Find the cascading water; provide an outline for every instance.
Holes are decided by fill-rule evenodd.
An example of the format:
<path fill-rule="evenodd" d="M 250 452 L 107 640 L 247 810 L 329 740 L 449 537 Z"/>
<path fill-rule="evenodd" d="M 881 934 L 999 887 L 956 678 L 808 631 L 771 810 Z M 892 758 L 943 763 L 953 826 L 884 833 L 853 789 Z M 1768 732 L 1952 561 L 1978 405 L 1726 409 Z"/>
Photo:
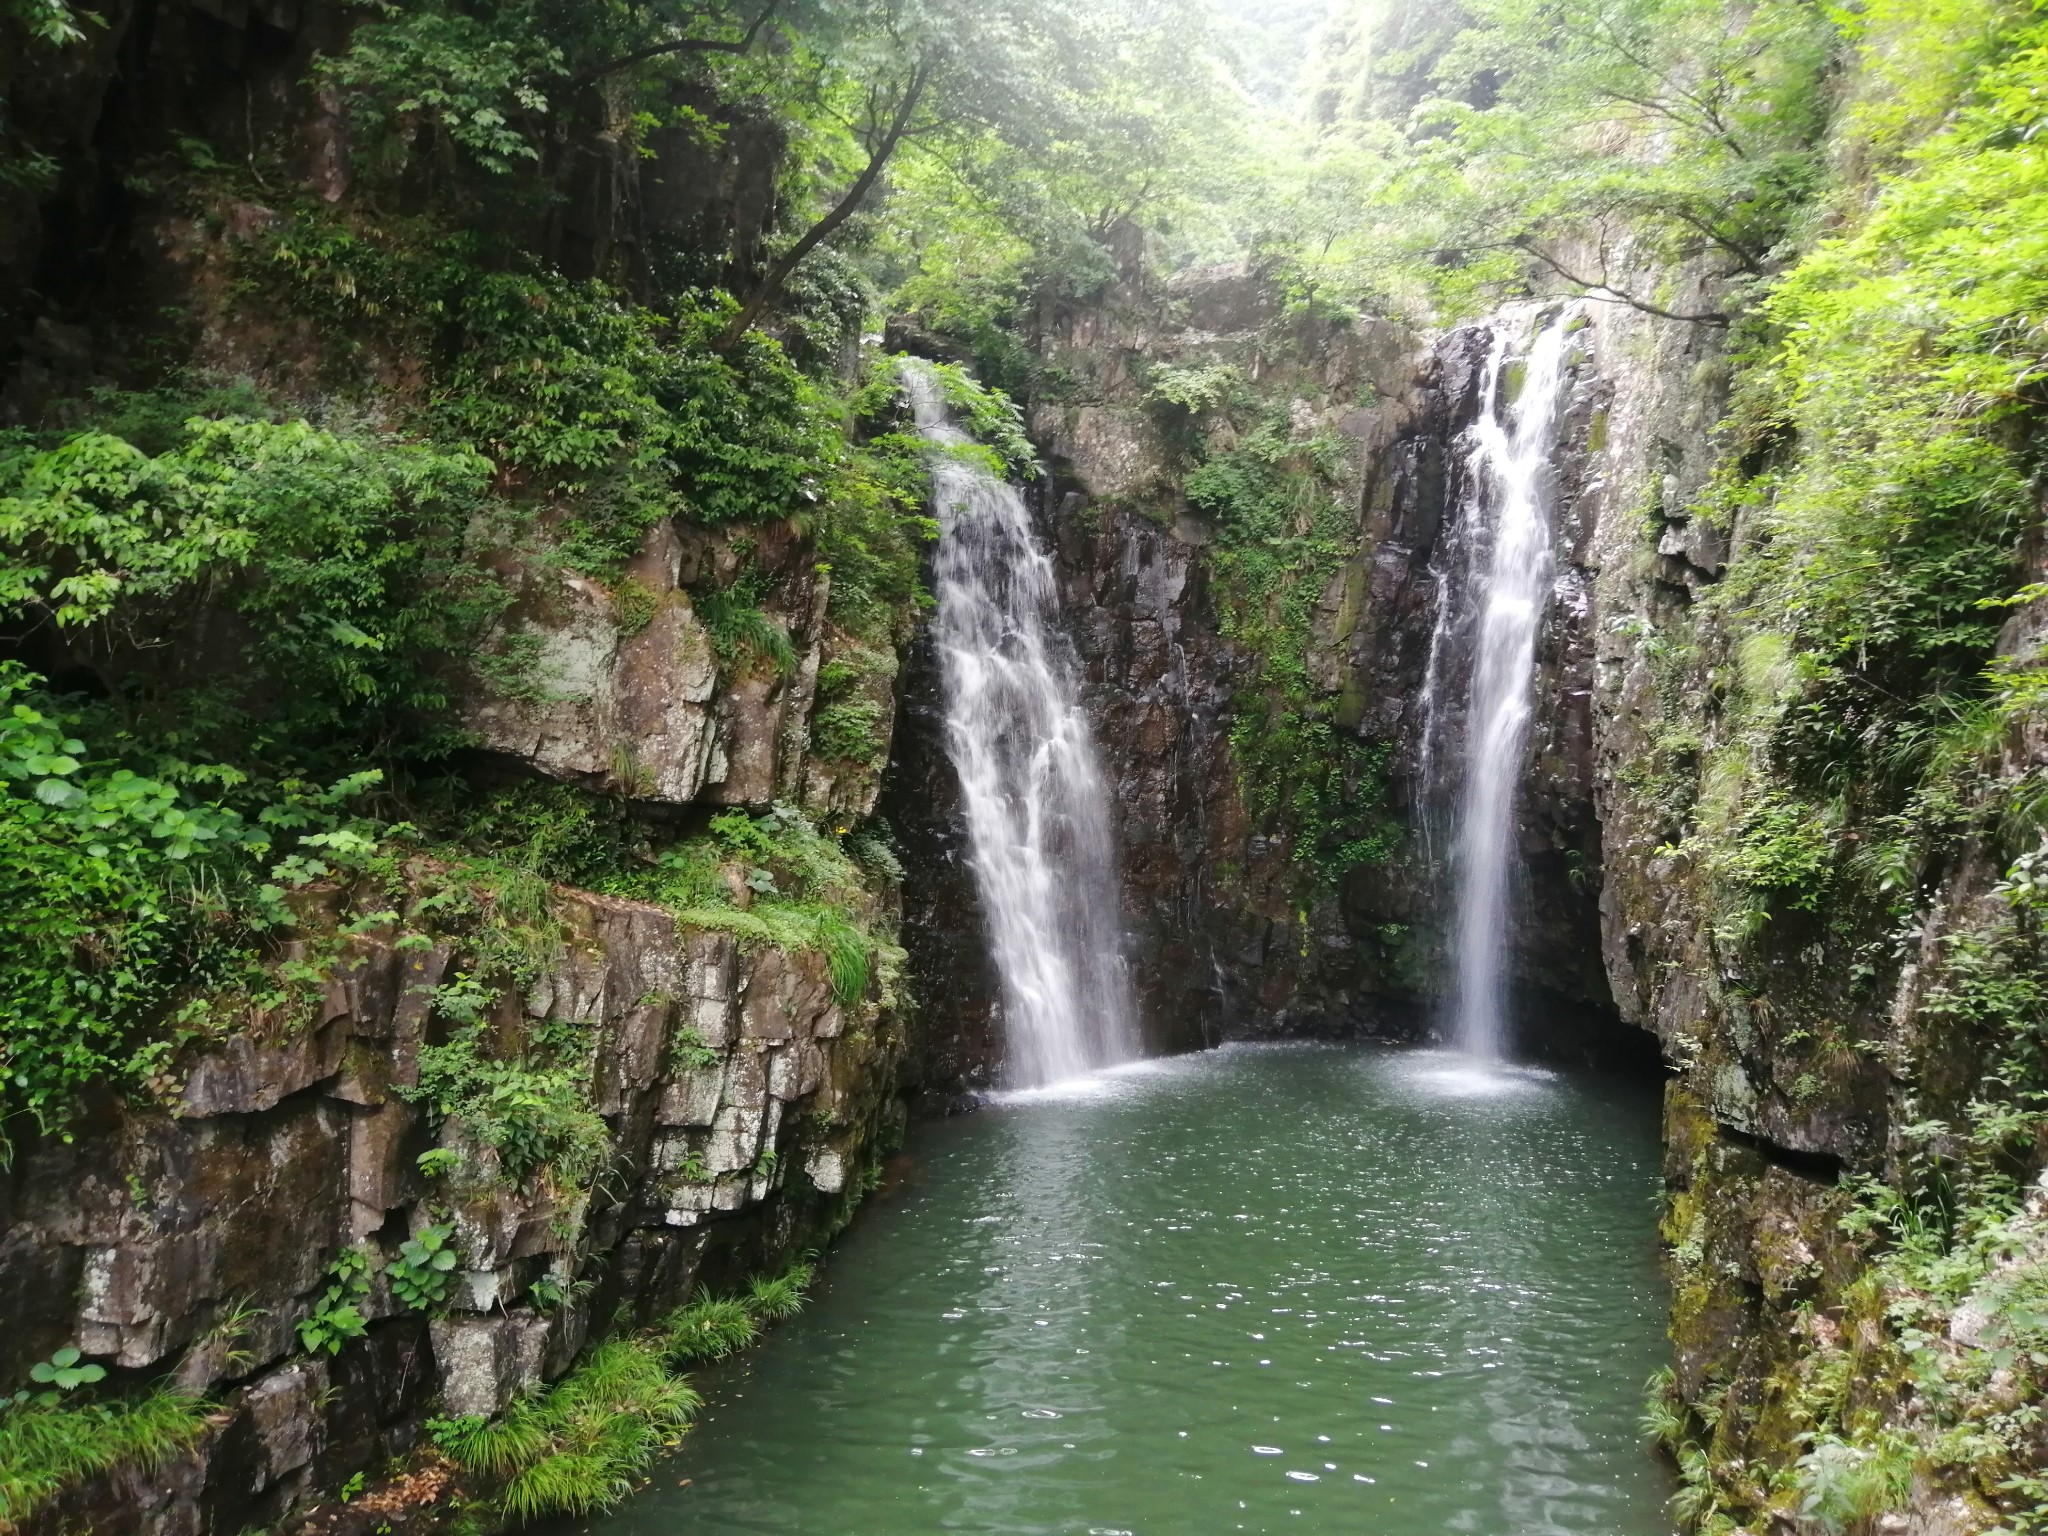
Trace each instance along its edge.
<path fill-rule="evenodd" d="M 1089 723 L 1080 705 L 1075 667 L 1055 628 L 1056 595 L 1051 561 L 1038 545 L 1020 492 L 978 466 L 938 451 L 932 457 L 935 509 L 942 530 L 934 569 L 947 750 L 961 783 L 971 857 L 1004 1006 L 1009 1085 L 1027 1088 L 1065 1080 L 1139 1054 L 1129 982 L 1122 960 L 1112 822 Z M 904 372 L 921 434 L 941 449 L 970 440 L 953 423 L 932 376 L 913 365 Z"/>
<path fill-rule="evenodd" d="M 1472 592 L 1478 611 L 1466 715 L 1465 762 L 1457 829 L 1456 977 L 1454 1043 L 1467 1053 L 1497 1059 L 1503 1051 L 1515 805 L 1532 710 L 1536 639 L 1552 589 L 1555 564 L 1546 495 L 1563 374 L 1576 312 L 1568 309 L 1545 328 L 1520 366 L 1520 389 L 1509 386 L 1515 361 L 1506 332 L 1496 331 L 1468 462 Z M 1493 509 L 1491 538 L 1479 535 L 1479 518 Z"/>

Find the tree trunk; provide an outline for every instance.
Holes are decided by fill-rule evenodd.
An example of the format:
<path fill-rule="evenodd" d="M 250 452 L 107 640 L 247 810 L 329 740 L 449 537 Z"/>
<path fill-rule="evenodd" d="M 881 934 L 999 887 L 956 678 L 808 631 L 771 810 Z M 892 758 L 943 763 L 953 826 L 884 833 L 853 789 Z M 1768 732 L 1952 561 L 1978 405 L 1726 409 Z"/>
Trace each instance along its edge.
<path fill-rule="evenodd" d="M 930 64 L 921 64 L 909 84 L 885 135 L 871 152 L 871 158 L 844 196 L 781 256 L 775 260 L 714 344 L 716 352 L 727 353 L 756 321 L 803 259 L 847 220 L 868 196 L 910 125 L 930 78 Z"/>

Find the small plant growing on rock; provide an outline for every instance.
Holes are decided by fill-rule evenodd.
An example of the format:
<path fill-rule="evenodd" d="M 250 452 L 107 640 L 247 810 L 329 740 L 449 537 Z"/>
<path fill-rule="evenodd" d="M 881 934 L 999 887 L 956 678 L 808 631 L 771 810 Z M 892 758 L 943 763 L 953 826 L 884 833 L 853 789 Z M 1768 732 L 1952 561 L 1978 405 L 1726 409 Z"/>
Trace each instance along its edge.
<path fill-rule="evenodd" d="M 458 1151 L 448 1148 L 436 1148 L 418 1156 L 416 1165 L 421 1174 L 429 1178 L 436 1178 L 449 1173 L 461 1164 L 462 1158 Z"/>
<path fill-rule="evenodd" d="M 1837 1536 L 1902 1505 L 1910 1489 L 1914 1467 L 1913 1447 L 1903 1436 L 1887 1435 L 1873 1446 L 1857 1445 L 1828 1434 L 1814 1439 L 1810 1450 L 1796 1463 L 1801 1518 L 1816 1522 L 1833 1536 Z"/>
<path fill-rule="evenodd" d="M 30 1373 L 32 1382 L 52 1387 L 55 1391 L 42 1394 L 39 1400 L 46 1403 L 57 1402 L 60 1394 L 71 1392 L 82 1386 L 96 1383 L 104 1379 L 106 1374 L 104 1367 L 82 1360 L 82 1353 L 77 1347 L 67 1346 L 57 1351 L 49 1360 L 35 1364 Z"/>
<path fill-rule="evenodd" d="M 150 1472 L 199 1439 L 208 1426 L 207 1407 L 200 1399 L 159 1390 L 135 1402 L 77 1404 L 76 1400 L 23 1402 L 0 1399 L 0 1530 L 14 1531 L 67 1489 L 122 1465 Z"/>
<path fill-rule="evenodd" d="M 692 1150 L 677 1166 L 675 1171 L 686 1182 L 699 1184 L 709 1182 L 711 1177 L 701 1150 Z"/>
<path fill-rule="evenodd" d="M 453 1224 L 439 1224 L 425 1229 L 400 1245 L 400 1256 L 387 1270 L 394 1296 L 409 1308 L 425 1311 L 437 1310 L 446 1303 L 454 1288 L 459 1258 L 449 1241 L 453 1234 Z"/>
<path fill-rule="evenodd" d="M 563 1306 L 586 1295 L 594 1286 L 591 1280 L 568 1281 L 558 1275 L 550 1273 L 539 1277 L 528 1287 L 528 1298 L 535 1308 L 542 1313 L 551 1313 Z"/>
<path fill-rule="evenodd" d="M 703 1070 L 720 1064 L 723 1058 L 720 1052 L 706 1045 L 695 1030 L 686 1027 L 677 1031 L 673 1039 L 672 1056 L 676 1067 L 691 1071 Z"/>
<path fill-rule="evenodd" d="M 428 1432 L 435 1447 L 460 1467 L 506 1480 L 501 1509 L 516 1520 L 583 1514 L 610 1507 L 626 1495 L 654 1457 L 683 1433 L 701 1401 L 687 1383 L 668 1374 L 657 1348 L 643 1340 L 620 1339 L 598 1346 L 581 1366 L 551 1389 L 518 1398 L 496 1424 L 478 1416 L 428 1421 Z"/>
<path fill-rule="evenodd" d="M 756 1279 L 750 1287 L 747 1305 L 756 1316 L 767 1321 L 783 1321 L 798 1315 L 805 1305 L 805 1293 L 815 1276 L 815 1266 L 807 1261 L 800 1262 L 781 1275 Z"/>
<path fill-rule="evenodd" d="M 309 1353 L 337 1355 L 346 1344 L 365 1335 L 368 1323 L 361 1311 L 361 1303 L 368 1297 L 371 1284 L 371 1258 L 363 1249 L 347 1249 L 339 1255 L 329 1270 L 330 1283 L 311 1316 L 296 1324 L 301 1344 Z"/>

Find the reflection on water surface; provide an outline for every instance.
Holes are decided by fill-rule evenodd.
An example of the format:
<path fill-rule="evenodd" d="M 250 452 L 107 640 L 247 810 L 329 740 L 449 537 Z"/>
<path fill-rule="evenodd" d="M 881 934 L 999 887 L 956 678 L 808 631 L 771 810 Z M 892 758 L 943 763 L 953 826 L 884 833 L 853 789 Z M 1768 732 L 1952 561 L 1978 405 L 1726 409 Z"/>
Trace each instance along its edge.
<path fill-rule="evenodd" d="M 1126 1067 L 1076 1085 L 1019 1094 L 981 1113 L 914 1133 L 910 1177 L 838 1245 L 808 1313 L 714 1383 L 709 1415 L 649 1491 L 593 1528 L 612 1536 L 761 1533 L 813 1536 L 913 1536 L 941 1532 L 1172 1536 L 1241 1531 L 1323 1536 L 1649 1536 L 1666 1531 L 1663 1479 L 1636 1430 L 1644 1382 L 1664 1354 L 1654 1252 L 1656 1112 L 1648 1086 L 1526 1069 L 1479 1069 L 1448 1053 L 1292 1045 L 1242 1048 Z"/>

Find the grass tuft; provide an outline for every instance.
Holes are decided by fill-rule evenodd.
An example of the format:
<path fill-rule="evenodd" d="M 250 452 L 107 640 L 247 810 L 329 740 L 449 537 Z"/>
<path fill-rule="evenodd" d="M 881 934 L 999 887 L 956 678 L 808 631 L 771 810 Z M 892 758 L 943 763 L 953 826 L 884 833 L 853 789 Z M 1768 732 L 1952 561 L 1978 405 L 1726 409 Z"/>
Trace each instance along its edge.
<path fill-rule="evenodd" d="M 60 1494 L 85 1479 L 127 1465 L 152 1471 L 199 1439 L 207 1426 L 207 1409 L 201 1399 L 162 1391 L 133 1402 L 85 1405 L 25 1403 L 0 1411 L 0 1531 L 21 1525 Z"/>

